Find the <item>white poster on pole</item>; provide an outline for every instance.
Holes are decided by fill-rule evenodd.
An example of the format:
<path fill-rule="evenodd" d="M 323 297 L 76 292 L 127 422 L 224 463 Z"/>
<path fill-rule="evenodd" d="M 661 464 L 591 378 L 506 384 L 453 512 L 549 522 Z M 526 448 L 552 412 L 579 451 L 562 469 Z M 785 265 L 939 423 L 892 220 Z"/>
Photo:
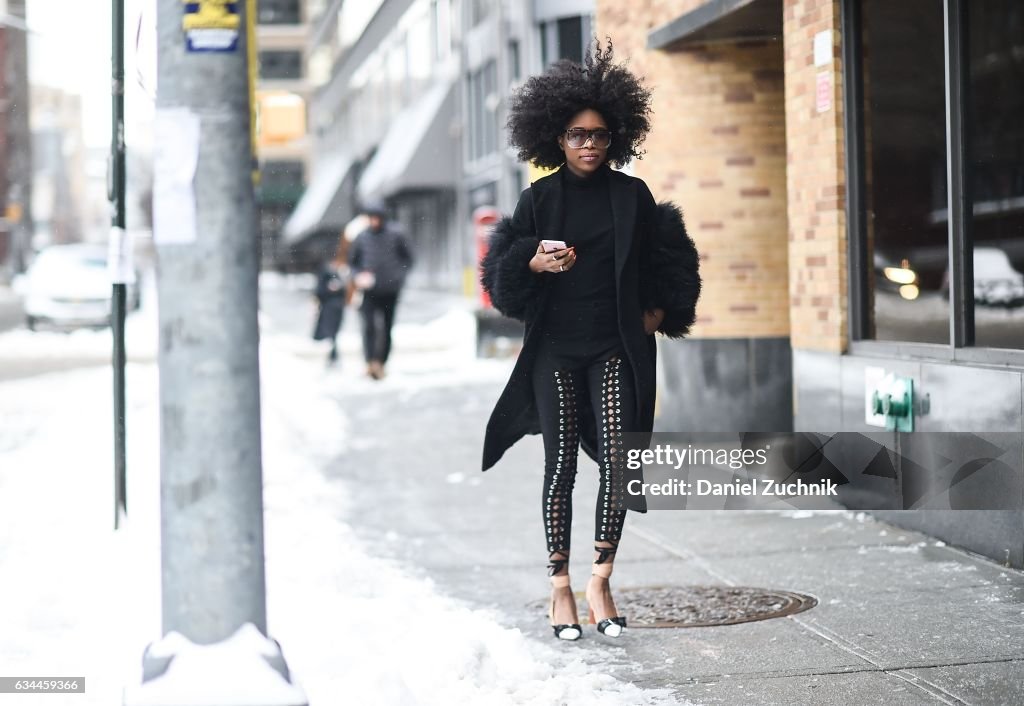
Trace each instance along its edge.
<path fill-rule="evenodd" d="M 118 227 L 111 227 L 108 243 L 108 274 L 113 284 L 135 284 L 136 277 L 134 265 L 133 242 L 131 235 L 122 228 Z"/>
<path fill-rule="evenodd" d="M 200 117 L 186 108 L 161 108 L 156 111 L 154 130 L 154 172 L 153 235 L 155 244 L 159 245 L 192 243 L 197 239 L 196 211 L 194 181 L 198 163 L 200 136 Z"/>

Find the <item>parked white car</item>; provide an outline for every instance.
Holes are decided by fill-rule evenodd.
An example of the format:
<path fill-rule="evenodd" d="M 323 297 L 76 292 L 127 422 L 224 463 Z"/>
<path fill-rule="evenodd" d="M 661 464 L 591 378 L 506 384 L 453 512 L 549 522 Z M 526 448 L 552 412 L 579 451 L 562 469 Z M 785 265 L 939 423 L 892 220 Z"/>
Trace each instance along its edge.
<path fill-rule="evenodd" d="M 974 298 L 977 305 L 1014 308 L 1024 304 L 1024 275 L 1015 269 L 1005 251 L 999 248 L 987 246 L 975 246 L 973 253 L 974 277 Z M 943 276 L 941 291 L 942 297 L 948 297 L 949 288 L 948 269 Z"/>
<path fill-rule="evenodd" d="M 111 320 L 112 285 L 107 270 L 107 252 L 105 246 L 90 244 L 51 245 L 40 251 L 16 286 L 17 292 L 23 296 L 27 327 L 31 330 L 44 323 L 60 327 L 107 326 Z M 129 310 L 137 309 L 140 303 L 138 282 L 128 286 L 126 298 Z"/>
<path fill-rule="evenodd" d="M 974 247 L 974 298 L 977 303 L 992 306 L 1016 307 L 1024 302 L 1024 275 L 1015 270 L 1006 253 L 1002 249 L 991 247 Z"/>

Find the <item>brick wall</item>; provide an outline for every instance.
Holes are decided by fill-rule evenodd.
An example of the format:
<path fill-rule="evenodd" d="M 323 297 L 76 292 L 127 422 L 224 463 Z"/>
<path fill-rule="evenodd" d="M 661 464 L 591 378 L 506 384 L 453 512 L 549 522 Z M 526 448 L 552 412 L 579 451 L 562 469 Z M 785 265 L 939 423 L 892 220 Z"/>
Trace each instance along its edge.
<path fill-rule="evenodd" d="M 847 345 L 847 276 L 844 163 L 840 45 L 840 12 L 838 0 L 785 0 L 783 21 L 785 50 L 788 214 L 789 222 L 789 252 L 791 341 L 794 348 L 842 352 Z M 827 65 L 815 67 L 813 52 L 814 35 L 824 30 L 832 33 L 832 61 Z M 828 83 L 823 88 L 832 104 L 828 111 L 818 112 L 818 73 L 826 74 Z"/>
<path fill-rule="evenodd" d="M 645 180 L 658 200 L 672 200 L 682 206 L 688 229 L 700 252 L 704 286 L 693 337 L 728 338 L 788 336 L 790 332 L 788 254 L 785 101 L 782 45 L 778 42 L 748 42 L 672 51 L 646 50 L 647 31 L 703 4 L 698 0 L 666 0 L 623 3 L 616 0 L 596 0 L 595 35 L 612 38 L 618 60 L 628 60 L 629 67 L 646 78 L 654 93 L 653 129 L 646 144 L 647 155 L 634 164 L 634 173 Z"/>

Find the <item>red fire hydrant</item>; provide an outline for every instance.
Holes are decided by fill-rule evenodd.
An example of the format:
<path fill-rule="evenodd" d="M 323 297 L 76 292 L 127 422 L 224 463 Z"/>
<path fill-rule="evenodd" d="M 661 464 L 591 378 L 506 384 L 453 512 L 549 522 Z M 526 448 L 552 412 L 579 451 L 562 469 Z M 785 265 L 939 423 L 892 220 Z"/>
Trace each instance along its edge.
<path fill-rule="evenodd" d="M 473 219 L 477 256 L 477 289 L 479 296 L 480 307 L 484 309 L 491 309 L 492 305 L 488 293 L 483 290 L 479 280 L 482 270 L 482 262 L 488 251 L 491 227 L 501 218 L 498 210 L 491 206 L 480 206 L 473 213 Z"/>

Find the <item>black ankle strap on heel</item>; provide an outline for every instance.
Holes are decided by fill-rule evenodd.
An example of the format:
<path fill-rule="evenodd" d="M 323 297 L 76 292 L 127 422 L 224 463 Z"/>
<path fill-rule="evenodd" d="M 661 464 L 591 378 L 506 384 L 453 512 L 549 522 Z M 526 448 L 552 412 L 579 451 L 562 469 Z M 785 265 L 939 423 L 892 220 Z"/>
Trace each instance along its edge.
<path fill-rule="evenodd" d="M 561 573 L 568 563 L 568 559 L 562 559 L 558 560 L 551 560 L 548 566 L 548 575 L 552 577 Z"/>
<path fill-rule="evenodd" d="M 617 551 L 617 542 L 608 547 L 595 545 L 594 549 L 599 555 L 597 559 L 594 563 L 597 564 L 603 564 L 609 562 L 610 559 L 613 559 Z"/>
<path fill-rule="evenodd" d="M 548 575 L 551 577 L 558 575 L 567 567 L 569 560 L 569 555 L 567 551 L 561 550 L 555 550 L 550 554 L 564 557 L 559 559 L 549 559 L 548 570 Z"/>

